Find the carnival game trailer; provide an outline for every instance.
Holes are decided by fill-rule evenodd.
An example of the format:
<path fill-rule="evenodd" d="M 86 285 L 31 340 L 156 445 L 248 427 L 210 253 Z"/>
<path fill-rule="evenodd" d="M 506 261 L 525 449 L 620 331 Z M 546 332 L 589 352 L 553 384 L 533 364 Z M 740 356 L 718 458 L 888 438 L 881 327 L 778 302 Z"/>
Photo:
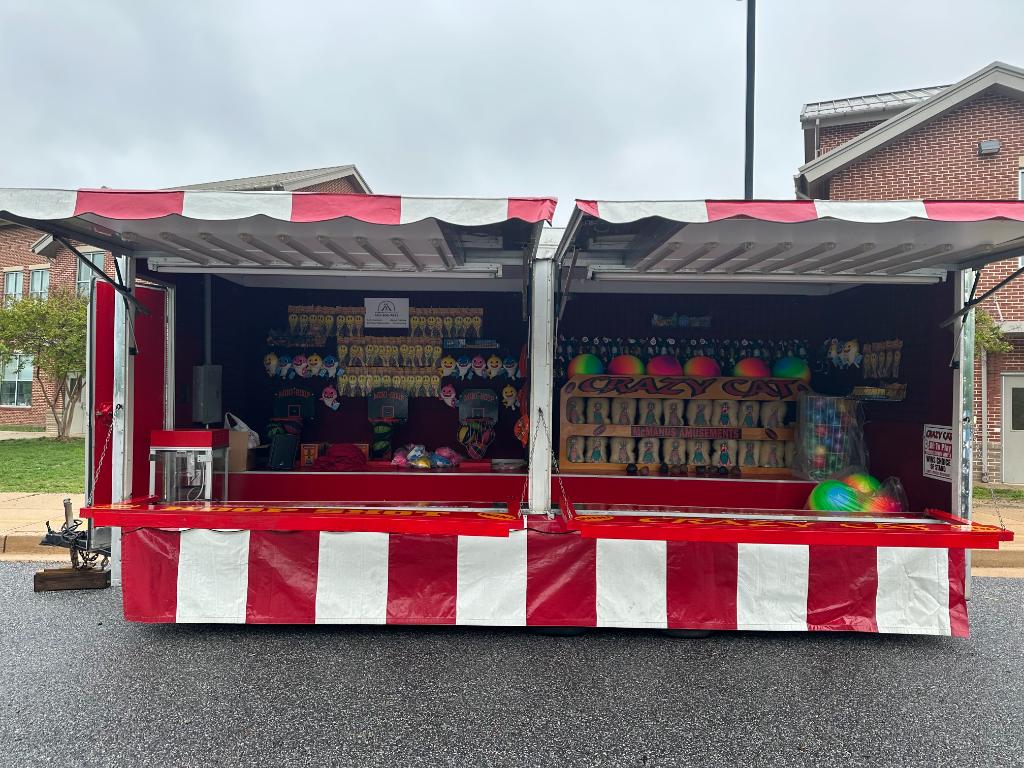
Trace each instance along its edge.
<path fill-rule="evenodd" d="M 547 198 L 447 199 L 272 192 L 0 190 L 3 217 L 119 255 L 120 280 L 96 285 L 91 313 L 89 470 L 84 518 L 113 532 L 112 566 L 129 620 L 152 622 L 373 623 L 858 631 L 966 635 L 970 548 L 997 548 L 1011 533 L 970 522 L 973 270 L 1024 251 L 1024 205 L 1014 202 L 578 201 L 565 230 L 550 227 L 556 201 Z"/>

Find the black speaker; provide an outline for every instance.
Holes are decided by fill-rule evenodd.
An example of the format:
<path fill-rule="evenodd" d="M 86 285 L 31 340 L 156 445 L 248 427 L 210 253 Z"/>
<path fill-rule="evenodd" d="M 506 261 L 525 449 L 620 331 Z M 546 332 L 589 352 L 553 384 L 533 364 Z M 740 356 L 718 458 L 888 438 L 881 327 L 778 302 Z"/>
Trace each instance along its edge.
<path fill-rule="evenodd" d="M 272 470 L 294 470 L 295 459 L 299 444 L 299 439 L 296 435 L 284 434 L 279 434 L 272 437 L 270 445 L 268 467 Z"/>

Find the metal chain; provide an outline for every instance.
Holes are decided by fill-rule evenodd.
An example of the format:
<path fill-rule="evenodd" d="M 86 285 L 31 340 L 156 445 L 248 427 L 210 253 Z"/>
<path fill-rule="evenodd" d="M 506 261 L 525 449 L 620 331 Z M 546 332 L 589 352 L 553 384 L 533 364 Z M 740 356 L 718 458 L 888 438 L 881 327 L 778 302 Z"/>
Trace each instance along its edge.
<path fill-rule="evenodd" d="M 115 415 L 112 413 L 109 427 L 99 459 L 94 465 L 93 470 L 92 479 L 86 501 L 86 506 L 92 506 L 94 498 L 96 485 L 104 463 L 106 455 L 111 443 L 114 424 Z"/>
<path fill-rule="evenodd" d="M 557 481 L 564 503 L 568 504 L 568 496 L 565 490 L 560 471 L 558 460 L 554 451 L 553 436 L 547 424 L 543 409 L 538 409 L 538 417 L 531 448 L 530 462 L 533 462 L 533 451 L 537 445 L 536 432 L 542 429 L 552 447 L 552 457 L 551 461 L 553 473 Z"/>

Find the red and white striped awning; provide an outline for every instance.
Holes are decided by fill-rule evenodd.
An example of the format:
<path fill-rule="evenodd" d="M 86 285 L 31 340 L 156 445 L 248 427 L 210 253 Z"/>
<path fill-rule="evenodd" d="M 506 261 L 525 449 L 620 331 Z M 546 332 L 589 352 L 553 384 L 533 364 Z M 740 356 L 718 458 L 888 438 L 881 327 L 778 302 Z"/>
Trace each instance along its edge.
<path fill-rule="evenodd" d="M 447 198 L 287 192 L 261 192 L 114 190 L 0 189 L 0 217 L 54 233 L 146 257 L 153 269 L 212 268 L 229 272 L 259 269 L 361 270 L 407 272 L 451 272 L 465 268 L 468 263 L 520 263 L 525 249 L 536 243 L 539 227 L 553 218 L 555 198 Z"/>
<path fill-rule="evenodd" d="M 560 256 L 574 255 L 577 263 L 588 267 L 588 276 L 595 279 L 637 281 L 671 279 L 690 282 L 754 282 L 843 283 L 940 279 L 947 271 L 971 267 L 1024 254 L 1024 201 L 886 201 L 772 200 L 623 201 L 578 200 L 560 247 Z"/>

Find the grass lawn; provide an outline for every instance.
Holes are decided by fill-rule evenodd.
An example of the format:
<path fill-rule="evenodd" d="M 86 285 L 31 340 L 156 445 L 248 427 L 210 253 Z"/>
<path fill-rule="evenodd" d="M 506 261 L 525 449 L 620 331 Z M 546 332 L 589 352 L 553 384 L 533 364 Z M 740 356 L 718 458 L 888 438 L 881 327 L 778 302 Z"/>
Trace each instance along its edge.
<path fill-rule="evenodd" d="M 973 498 L 978 501 L 995 502 L 1005 502 L 1024 503 L 1024 488 L 991 487 L 980 484 L 975 484 L 973 492 Z"/>
<path fill-rule="evenodd" d="M 45 427 L 28 425 L 0 425 L 0 431 L 5 432 L 45 432 Z"/>
<path fill-rule="evenodd" d="M 79 438 L 63 442 L 48 438 L 0 441 L 0 492 L 27 492 L 82 493 L 84 485 L 84 440 Z"/>

